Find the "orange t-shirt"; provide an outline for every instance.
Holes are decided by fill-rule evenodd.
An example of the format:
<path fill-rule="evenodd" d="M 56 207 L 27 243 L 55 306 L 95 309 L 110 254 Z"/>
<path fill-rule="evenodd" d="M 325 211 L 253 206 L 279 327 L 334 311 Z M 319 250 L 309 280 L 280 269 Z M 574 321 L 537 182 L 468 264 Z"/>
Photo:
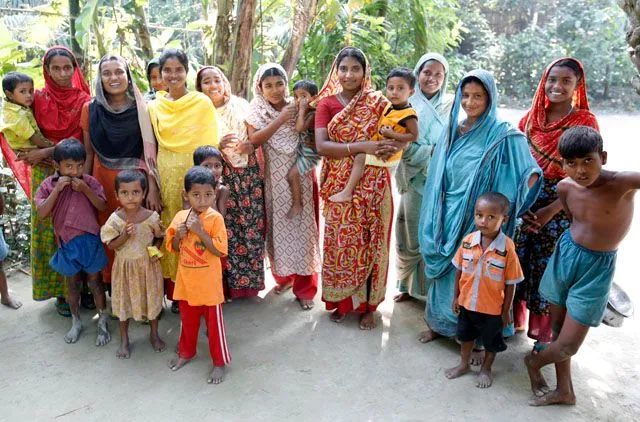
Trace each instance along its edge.
<path fill-rule="evenodd" d="M 501 232 L 483 252 L 481 244 L 481 233 L 477 231 L 465 237 L 461 246 L 452 260 L 453 265 L 462 272 L 459 284 L 460 293 L 458 300 L 459 305 L 470 311 L 493 315 L 501 315 L 504 298 L 505 285 L 519 283 L 524 277 L 515 248 L 514 242 Z"/>
<path fill-rule="evenodd" d="M 221 260 L 207 249 L 203 241 L 195 233 L 188 231 L 187 236 L 180 241 L 179 259 L 176 278 L 176 283 L 173 296 L 176 300 L 186 300 L 190 306 L 214 306 L 224 302 Z M 204 230 L 211 238 L 216 249 L 226 256 L 228 252 L 227 233 L 222 214 L 210 208 L 199 215 Z M 186 221 L 190 210 L 182 210 L 177 213 L 166 233 L 166 247 L 168 251 L 174 252 L 172 244 L 178 226 Z"/>

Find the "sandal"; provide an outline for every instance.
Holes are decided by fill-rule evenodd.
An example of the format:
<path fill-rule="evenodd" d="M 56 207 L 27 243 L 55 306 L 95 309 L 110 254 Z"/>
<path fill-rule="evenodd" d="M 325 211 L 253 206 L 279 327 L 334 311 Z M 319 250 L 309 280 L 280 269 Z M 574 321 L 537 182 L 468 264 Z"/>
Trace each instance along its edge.
<path fill-rule="evenodd" d="M 172 300 L 171 311 L 171 312 L 175 314 L 179 314 L 180 313 L 179 306 L 179 301 L 175 300 L 173 302 Z"/>
<path fill-rule="evenodd" d="M 302 299 L 298 298 L 296 298 L 302 310 L 303 310 L 307 311 L 312 309 L 313 307 L 314 306 L 312 301 L 307 301 L 311 303 L 304 303 Z"/>
<path fill-rule="evenodd" d="M 541 341 L 536 341 L 534 344 L 533 349 L 531 353 L 532 355 L 536 355 L 540 352 L 546 349 L 550 344 L 551 343 L 539 342 Z"/>
<path fill-rule="evenodd" d="M 80 303 L 82 307 L 88 310 L 92 310 L 97 308 L 96 307 L 93 296 L 91 293 L 86 293 L 82 292 L 80 298 Z"/>
<path fill-rule="evenodd" d="M 64 317 L 71 317 L 71 313 L 69 305 L 65 302 L 61 302 L 57 300 L 56 299 L 55 306 L 56 310 L 58 314 Z"/>

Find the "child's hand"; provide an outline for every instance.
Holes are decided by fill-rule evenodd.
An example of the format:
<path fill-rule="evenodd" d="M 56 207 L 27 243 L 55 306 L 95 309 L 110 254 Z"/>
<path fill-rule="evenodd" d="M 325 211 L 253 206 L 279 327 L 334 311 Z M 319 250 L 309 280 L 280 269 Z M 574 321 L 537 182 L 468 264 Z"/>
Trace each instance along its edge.
<path fill-rule="evenodd" d="M 385 138 L 390 138 L 393 136 L 394 132 L 391 126 L 385 125 L 387 126 L 382 126 L 379 131 L 380 134 Z"/>
<path fill-rule="evenodd" d="M 455 315 L 459 315 L 460 311 L 459 303 L 458 302 L 458 298 L 454 298 L 452 305 L 452 310 Z"/>
<path fill-rule="evenodd" d="M 193 232 L 197 234 L 201 233 L 202 227 L 202 225 L 198 216 L 193 214 L 188 217 L 188 218 L 185 224 L 188 230 Z"/>
<path fill-rule="evenodd" d="M 299 113 L 303 114 L 304 115 L 308 109 L 309 107 L 309 103 L 310 99 L 306 97 L 303 97 L 302 99 L 301 97 L 298 103 L 299 109 Z"/>
<path fill-rule="evenodd" d="M 513 323 L 513 317 L 511 312 L 510 310 L 505 313 L 502 314 L 503 328 L 508 326 Z"/>
<path fill-rule="evenodd" d="M 175 235 L 179 240 L 185 238 L 187 235 L 188 230 L 186 225 L 187 224 L 183 223 L 179 225 L 176 230 L 176 235 Z"/>
<path fill-rule="evenodd" d="M 125 232 L 128 238 L 134 235 L 136 231 L 136 229 L 135 224 L 132 223 L 128 221 L 125 227 Z"/>
<path fill-rule="evenodd" d="M 71 179 L 71 186 L 74 191 L 79 192 L 85 193 L 89 187 L 88 186 L 84 180 L 79 178 L 75 177 Z"/>
<path fill-rule="evenodd" d="M 535 213 L 529 210 L 527 213 L 522 216 L 523 221 L 525 224 L 525 230 L 534 233 L 538 233 L 540 229 L 546 225 L 554 216 L 555 214 L 550 206 L 549 206 L 538 209 Z"/>
<path fill-rule="evenodd" d="M 70 177 L 66 176 L 61 176 L 58 180 L 54 189 L 58 193 L 62 192 L 64 189 L 72 183 L 72 179 Z"/>

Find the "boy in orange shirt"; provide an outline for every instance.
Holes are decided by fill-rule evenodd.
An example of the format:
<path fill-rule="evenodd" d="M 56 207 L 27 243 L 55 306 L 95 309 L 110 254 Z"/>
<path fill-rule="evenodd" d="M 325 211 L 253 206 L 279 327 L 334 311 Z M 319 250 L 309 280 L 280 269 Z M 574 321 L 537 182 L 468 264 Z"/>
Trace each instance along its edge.
<path fill-rule="evenodd" d="M 227 234 L 222 215 L 212 208 L 215 200 L 216 179 L 212 172 L 207 167 L 195 166 L 186 173 L 184 183 L 185 190 L 183 194 L 191 208 L 177 212 L 167 232 L 166 245 L 167 251 L 179 253 L 179 262 L 177 271 L 174 298 L 180 301 L 180 315 L 182 326 L 179 342 L 178 357 L 169 362 L 169 368 L 175 372 L 195 357 L 201 316 L 204 316 L 207 327 L 210 352 L 214 366 L 206 382 L 218 384 L 224 381 L 224 367 L 232 361 L 227 348 L 222 309 L 224 299 L 222 279 L 221 258 L 228 254 Z"/>
<path fill-rule="evenodd" d="M 453 310 L 458 316 L 457 337 L 461 344 L 461 361 L 459 365 L 445 371 L 445 376 L 450 379 L 456 378 L 470 371 L 469 361 L 475 340 L 481 337 L 485 350 L 484 361 L 477 379 L 476 387 L 487 388 L 491 386 L 493 379 L 491 369 L 497 352 L 503 352 L 507 347 L 503 338 L 503 328 L 511 323 L 511 310 L 516 284 L 523 280 L 523 273 L 515 249 L 514 242 L 501 231 L 501 227 L 508 217 L 510 203 L 504 195 L 494 192 L 488 192 L 478 198 L 475 205 L 475 225 L 478 230 L 465 237 L 452 262 L 456 269 L 454 298 L 452 305 Z"/>

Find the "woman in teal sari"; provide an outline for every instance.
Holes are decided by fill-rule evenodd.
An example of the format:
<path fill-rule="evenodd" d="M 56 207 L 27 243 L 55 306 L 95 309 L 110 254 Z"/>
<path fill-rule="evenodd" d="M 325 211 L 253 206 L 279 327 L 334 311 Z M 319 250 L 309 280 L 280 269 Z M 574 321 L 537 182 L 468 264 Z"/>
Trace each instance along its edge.
<path fill-rule="evenodd" d="M 393 300 L 399 302 L 411 297 L 425 301 L 428 285 L 425 273 L 425 265 L 420 252 L 418 237 L 418 226 L 425 182 L 428 168 L 435 145 L 446 125 L 454 97 L 446 92 L 449 65 L 444 57 L 436 53 L 430 53 L 422 56 L 413 70 L 416 77 L 415 93 L 410 99 L 410 104 L 417 112 L 419 124 L 419 137 L 416 142 L 412 142 L 404 152 L 396 173 L 396 187 L 401 195 L 395 228 L 397 251 L 397 286 L 400 292 Z"/>
<path fill-rule="evenodd" d="M 483 70 L 475 70 L 466 74 L 458 85 L 448 127 L 437 144 L 429 169 L 424 191 L 419 230 L 420 249 L 426 264 L 426 275 L 431 284 L 427 293 L 425 319 L 430 329 L 422 333 L 420 341 L 427 342 L 441 336 L 452 337 L 456 334 L 457 317 L 452 311 L 455 272 L 451 261 L 463 237 L 474 230 L 473 207 L 478 196 L 488 191 L 496 191 L 505 195 L 511 203 L 509 218 L 503 228 L 505 235 L 513 237 L 517 217 L 526 212 L 535 200 L 541 186 L 541 170 L 530 153 L 525 136 L 508 123 L 497 119 L 498 96 L 495 81 L 491 73 Z M 461 105 L 468 116 L 463 121 L 458 121 Z M 505 330 L 505 335 L 513 335 L 513 325 Z"/>

